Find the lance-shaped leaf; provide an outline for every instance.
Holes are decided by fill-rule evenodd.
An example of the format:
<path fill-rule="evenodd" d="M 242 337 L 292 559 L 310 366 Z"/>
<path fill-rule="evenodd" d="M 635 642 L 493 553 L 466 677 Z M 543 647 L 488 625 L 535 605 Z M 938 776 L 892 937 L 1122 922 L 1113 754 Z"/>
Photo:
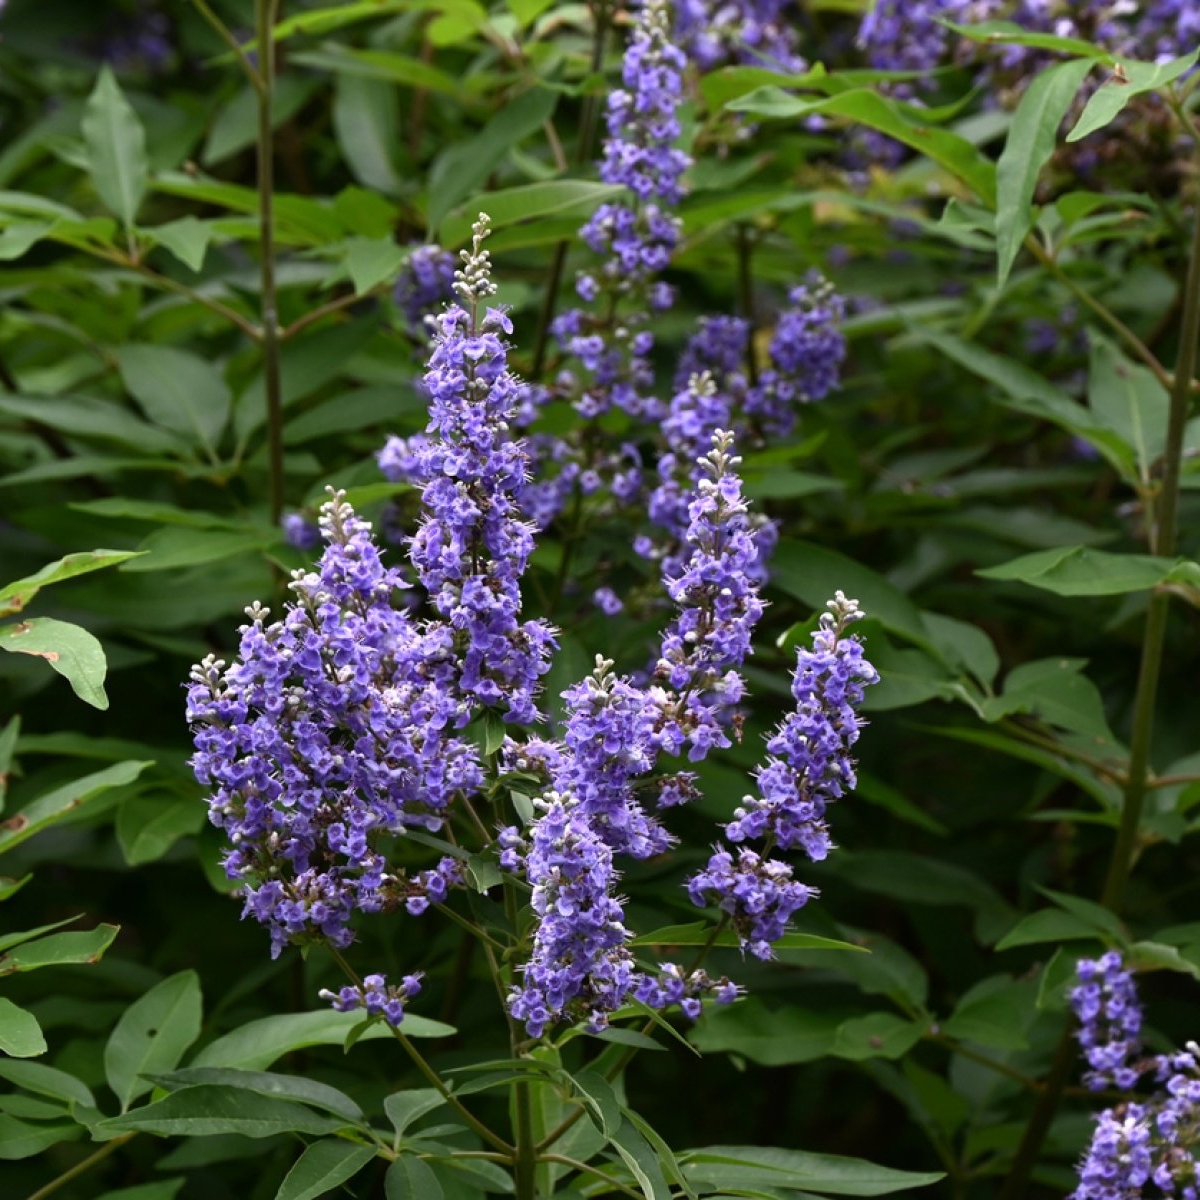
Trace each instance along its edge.
<path fill-rule="evenodd" d="M 122 92 L 110 68 L 105 65 L 85 107 L 82 129 L 91 177 L 97 193 L 107 208 L 128 227 L 132 226 L 146 189 L 149 173 L 144 129 L 136 113 Z"/>

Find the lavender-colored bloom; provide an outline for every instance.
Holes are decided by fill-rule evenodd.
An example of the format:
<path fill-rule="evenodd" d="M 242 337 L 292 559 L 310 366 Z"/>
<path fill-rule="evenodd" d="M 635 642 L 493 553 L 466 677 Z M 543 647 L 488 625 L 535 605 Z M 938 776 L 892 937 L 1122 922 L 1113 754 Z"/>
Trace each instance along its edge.
<path fill-rule="evenodd" d="M 681 177 L 691 161 L 675 144 L 681 133 L 676 111 L 682 96 L 682 75 L 687 59 L 669 40 L 669 14 L 664 0 L 647 0 L 623 59 L 622 88 L 609 93 L 606 114 L 607 136 L 600 165 L 601 180 L 627 188 L 629 196 L 600 206 L 581 230 L 581 238 L 602 260 L 600 267 L 579 274 L 576 291 L 590 309 L 571 309 L 555 319 L 551 330 L 562 349 L 578 361 L 583 376 L 573 374 L 568 381 L 580 413 L 593 418 L 615 407 L 638 416 L 657 418 L 660 405 L 648 392 L 654 380 L 648 359 L 654 340 L 647 328 L 648 312 L 670 307 L 671 292 L 656 278 L 668 264 L 679 237 L 679 221 L 672 211 L 682 197 Z"/>
<path fill-rule="evenodd" d="M 435 314 L 454 299 L 456 260 L 452 253 L 436 245 L 423 245 L 414 248 L 400 270 L 394 289 L 394 298 L 404 315 L 411 333 L 424 332 L 426 318 Z"/>
<path fill-rule="evenodd" d="M 538 719 L 535 698 L 541 676 L 547 671 L 555 632 L 544 619 L 520 621 L 521 599 L 519 581 L 533 547 L 533 530 L 521 513 L 517 497 L 526 479 L 528 458 L 522 444 L 512 438 L 509 427 L 519 404 L 522 385 L 508 370 L 505 336 L 512 329 L 504 311 L 489 307 L 481 317 L 480 304 L 495 291 L 489 279 L 488 253 L 480 248 L 488 230 L 485 219 L 476 224 L 472 251 L 463 251 L 464 266 L 455 285 L 469 310 L 454 304 L 440 315 L 425 384 L 431 399 L 427 441 L 417 450 L 419 476 L 424 482 L 422 523 L 411 541 L 410 558 L 435 610 L 449 623 L 461 665 L 457 684 L 463 694 L 485 704 L 504 708 L 508 720 L 525 723 Z"/>
<path fill-rule="evenodd" d="M 475 750 L 454 733 L 470 719 L 470 707 L 446 688 L 442 681 L 453 668 L 453 647 L 441 631 L 419 627 L 390 602 L 403 579 L 382 563 L 369 526 L 337 495 L 321 509 L 321 530 L 328 544 L 314 572 L 296 571 L 291 585 L 295 598 L 279 621 L 267 624 L 268 611 L 255 604 L 243 629 L 237 662 L 228 667 L 211 655 L 193 671 L 187 712 L 194 731 L 193 767 L 199 780 L 211 787 L 210 818 L 234 844 L 224 863 L 228 875 L 241 881 L 246 913 L 268 926 L 275 956 L 286 944 L 324 938 L 341 947 L 351 941 L 350 915 L 393 907 L 424 888 L 388 871 L 377 840 L 413 827 L 437 831 L 452 796 L 483 782 Z"/>
<path fill-rule="evenodd" d="M 172 25 L 166 13 L 152 9 L 136 15 L 125 15 L 112 24 L 110 31 L 101 40 L 98 47 L 99 57 L 118 71 L 125 73 L 139 71 L 156 75 L 168 69 L 173 57 Z"/>
<path fill-rule="evenodd" d="M 677 21 L 680 46 L 686 55 L 705 72 L 724 65 L 740 63 L 769 67 L 784 72 L 802 72 L 807 65 L 797 48 L 797 14 L 788 12 L 791 0 L 679 0 Z"/>
<path fill-rule="evenodd" d="M 521 968 L 522 981 L 508 998 L 512 1016 L 523 1022 L 531 1036 L 540 1036 L 546 1026 L 569 1015 L 586 1021 L 594 1032 L 606 1027 L 609 1014 L 622 1004 L 634 980 L 635 972 L 622 906 L 612 893 L 618 877 L 613 864 L 613 853 L 574 797 L 551 791 L 542 802 L 543 812 L 530 828 L 523 866 L 532 889 L 532 906 L 539 919 L 530 960 Z M 512 834 L 505 850 L 515 854 Z"/>
<path fill-rule="evenodd" d="M 363 1010 L 368 1017 L 382 1017 L 391 1027 L 398 1027 L 404 1018 L 404 1006 L 421 991 L 422 973 L 405 975 L 399 985 L 388 985 L 385 975 L 377 974 L 367 975 L 360 985 L 346 986 L 335 993 L 327 989 L 320 990 L 319 997 L 329 1002 L 336 1011 L 345 1012 Z"/>
<path fill-rule="evenodd" d="M 863 701 L 863 688 L 878 681 L 878 671 L 864 658 L 862 644 L 844 630 L 863 615 L 857 603 L 838 592 L 813 635 L 813 648 L 798 648 L 792 687 L 796 705 L 767 741 L 768 759 L 757 771 L 758 796 L 747 796 L 726 828 L 726 837 L 735 842 L 768 838 L 783 849 L 801 847 L 814 862 L 824 859 L 832 845 L 825 822 L 826 807 L 857 786 L 852 750 L 864 723 L 856 711 Z"/>
<path fill-rule="evenodd" d="M 813 637 L 813 650 L 800 649 L 792 689 L 798 705 L 767 741 L 769 757 L 758 773 L 760 796 L 747 798 L 724 829 L 727 839 L 738 844 L 755 838 L 784 849 L 800 846 L 815 862 L 825 857 L 831 846 L 824 818 L 827 804 L 855 786 L 856 779 L 849 751 L 858 738 L 862 722 L 855 710 L 863 698 L 863 687 L 878 680 L 877 672 L 863 657 L 861 645 L 855 637 L 843 636 L 847 626 L 862 615 L 857 603 L 838 592 Z M 771 944 L 782 935 L 792 914 L 816 893 L 793 879 L 790 864 L 742 846 L 717 847 L 706 868 L 688 880 L 689 895 L 699 907 L 713 902 L 731 919 L 744 947 L 759 958 L 770 958 Z"/>
<path fill-rule="evenodd" d="M 846 354 L 846 341 L 840 327 L 845 315 L 845 301 L 818 272 L 811 272 L 804 283 L 789 292 L 790 307 L 780 315 L 768 349 L 771 365 L 747 394 L 746 413 L 758 428 L 773 436 L 786 436 L 794 427 L 796 410 L 799 405 L 822 400 L 838 387 Z"/>
<path fill-rule="evenodd" d="M 286 541 L 295 548 L 306 551 L 316 548 L 321 543 L 321 533 L 319 527 L 299 512 L 289 512 L 281 518 L 280 525 Z"/>
<path fill-rule="evenodd" d="M 1078 1037 L 1090 1070 L 1084 1074 L 1085 1085 L 1096 1092 L 1111 1086 L 1124 1090 L 1132 1089 L 1143 1072 L 1131 1063 L 1141 1051 L 1142 1011 L 1132 974 L 1126 967 L 1119 952 L 1110 951 L 1097 960 L 1082 959 L 1077 964 L 1078 984 L 1070 992 L 1071 1005 L 1080 1024 Z"/>
<path fill-rule="evenodd" d="M 624 610 L 624 603 L 611 587 L 605 586 L 595 590 L 592 597 L 592 601 L 605 616 L 615 616 Z"/>
<path fill-rule="evenodd" d="M 680 611 L 665 633 L 655 675 L 681 694 L 662 738 L 675 740 L 674 751 L 686 743 L 693 761 L 704 757 L 710 748 L 731 744 L 723 726 L 745 691 L 739 669 L 751 651 L 751 634 L 764 609 L 753 575 L 759 551 L 736 469 L 741 460 L 732 453 L 733 437 L 724 429 L 712 434 L 712 449 L 698 463 L 702 474 L 688 508 L 689 524 L 684 544 L 689 557 L 663 574 L 667 590 Z"/>
<path fill-rule="evenodd" d="M 759 854 L 744 847 L 734 851 L 717 846 L 705 869 L 688 879 L 688 892 L 694 903 L 701 908 L 713 902 L 729 918 L 740 939 L 743 948 L 764 961 L 773 957 L 772 943 L 782 937 L 793 914 L 818 892 L 794 879 L 792 867 L 784 861 Z"/>

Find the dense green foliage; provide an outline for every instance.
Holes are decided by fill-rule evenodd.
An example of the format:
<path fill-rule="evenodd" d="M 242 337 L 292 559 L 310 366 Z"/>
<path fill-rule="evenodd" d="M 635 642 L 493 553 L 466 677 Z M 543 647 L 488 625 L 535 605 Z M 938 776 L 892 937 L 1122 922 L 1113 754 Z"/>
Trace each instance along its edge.
<path fill-rule="evenodd" d="M 736 65 L 689 77 L 683 137 L 693 158 L 670 277 L 682 297 L 654 326 L 662 387 L 696 316 L 735 312 L 754 320 L 761 349 L 790 288 L 817 266 L 852 303 L 842 390 L 804 409 L 794 436 L 743 450 L 746 493 L 779 523 L 742 742 L 701 765 L 706 800 L 678 817 L 673 861 L 636 863 L 624 879 L 641 931 L 698 921 L 677 880 L 707 858 L 714 820 L 729 819 L 770 730 L 790 704 L 787 674 L 823 603 L 840 588 L 868 612 L 858 629 L 883 680 L 867 694 L 858 790 L 833 815 L 836 854 L 801 875 L 821 891 L 794 927 L 870 951 L 788 948 L 764 964 L 717 944 L 710 958 L 750 995 L 695 1022 L 627 1023 L 628 1046 L 576 1035 L 526 1061 L 538 1131 L 586 1109 L 563 1155 L 596 1163 L 616 1184 L 558 1162 L 539 1167 L 538 1194 L 682 1196 L 920 1195 L 985 1198 L 1032 1167 L 1019 1195 L 1066 1195 L 1098 1101 L 1077 1084 L 1064 991 L 1079 956 L 1117 945 L 1142 972 L 1156 1049 L 1198 1035 L 1200 777 L 1196 705 L 1200 420 L 1190 419 L 1197 338 L 1193 144 L 1159 172 L 1076 177 L 1059 126 L 1086 67 L 1108 79 L 1113 60 L 1062 57 L 1010 112 L 979 108 L 969 70 L 947 69 L 927 110 L 893 99 L 850 53 L 856 4 L 803 4 L 813 59 L 844 64 L 794 77 Z M 597 117 L 618 73 L 627 13 L 545 0 L 294 0 L 256 5 L 278 48 L 270 71 L 255 51 L 249 2 L 172 4 L 167 59 L 100 67 L 103 41 L 147 19 L 135 4 L 11 0 L 0 25 L 0 651 L 0 1111 L 0 1193 L 30 1197 L 96 1151 L 97 1163 L 54 1191 L 65 1200 L 318 1196 L 350 1179 L 345 1194 L 468 1199 L 513 1187 L 497 1162 L 448 1156 L 479 1147 L 379 1023 L 342 1053 L 356 1017 L 319 1010 L 318 991 L 344 981 L 322 949 L 269 959 L 266 934 L 239 914 L 189 761 L 182 688 L 192 662 L 232 652 L 249 601 L 281 605 L 287 572 L 313 559 L 283 539 L 281 510 L 313 514 L 332 483 L 375 520 L 390 505 L 411 528 L 416 492 L 384 481 L 375 459 L 386 435 L 423 429 L 425 402 L 413 386 L 426 348 L 391 293 L 414 242 L 465 246 L 477 211 L 492 215 L 494 273 L 515 327 L 511 364 L 528 378 L 551 380 L 558 363 L 544 328 L 587 256 L 577 229 L 612 188 L 596 181 Z M 494 1128 L 508 1128 L 509 1042 L 481 957 L 455 924 L 402 918 L 367 921 L 349 955 L 361 971 L 428 973 L 403 1028 Z M 652 607 L 605 617 L 589 599 L 601 583 L 629 596 L 656 594 L 658 569 L 631 549 L 639 526 L 579 503 L 542 536 L 525 580 L 526 607 L 564 630 L 549 695 L 585 675 L 598 649 L 630 671 L 646 665 L 662 619 Z M 915 148 L 896 166 L 847 175 L 843 146 L 863 126 Z M 1185 67 L 1126 74 L 1189 124 L 1192 81 Z M 565 404 L 548 407 L 537 430 L 566 433 L 582 420 Z M 1083 120 L 1101 138 L 1115 114 L 1102 87 Z M 608 1082 L 602 1075 L 652 1030 L 656 1044 Z M 634 430 L 615 412 L 595 427 L 616 446 Z M 223 20 L 241 42 L 242 64 L 218 34 Z M 274 79 L 268 109 L 247 78 Z M 377 1159 L 365 1129 L 389 1130 Z M 455 1073 L 495 1059 L 495 1075 Z"/>

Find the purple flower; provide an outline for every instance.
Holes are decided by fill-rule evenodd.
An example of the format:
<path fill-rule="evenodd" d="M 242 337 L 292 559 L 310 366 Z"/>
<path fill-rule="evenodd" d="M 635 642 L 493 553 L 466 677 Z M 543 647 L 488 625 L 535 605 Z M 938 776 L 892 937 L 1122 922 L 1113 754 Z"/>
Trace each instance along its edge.
<path fill-rule="evenodd" d="M 799 14 L 786 11 L 791 7 L 789 0 L 681 0 L 677 8 L 680 45 L 686 55 L 705 72 L 724 65 L 741 63 L 769 67 L 784 72 L 803 72 L 807 65 L 797 48 L 797 25 Z"/>
<path fill-rule="evenodd" d="M 535 697 L 555 643 L 553 628 L 542 619 L 521 621 L 520 579 L 533 548 L 533 529 L 520 510 L 518 495 L 526 479 L 528 459 L 523 445 L 512 438 L 509 427 L 521 400 L 522 383 L 508 371 L 506 335 L 512 326 L 503 310 L 489 307 L 481 317 L 480 304 L 496 290 L 489 280 L 488 253 L 480 248 L 487 233 L 486 219 L 481 218 L 456 286 L 468 309 L 453 304 L 440 315 L 425 383 L 431 401 L 426 439 L 415 451 L 417 476 L 423 481 L 423 519 L 410 544 L 410 558 L 436 612 L 448 622 L 459 667 L 457 685 L 464 695 L 489 706 L 503 707 L 507 719 L 526 724 L 538 718 Z"/>
<path fill-rule="evenodd" d="M 451 643 L 436 629 L 422 628 L 391 604 L 393 593 L 403 585 L 398 571 L 384 567 L 368 526 L 337 493 L 321 510 L 320 523 L 327 545 L 314 571 L 296 571 L 290 586 L 295 596 L 278 622 L 267 624 L 268 611 L 257 604 L 249 608 L 250 623 L 242 627 L 238 660 L 230 666 L 210 655 L 193 672 L 187 700 L 195 747 L 192 765 L 199 781 L 211 787 L 210 818 L 232 841 L 224 869 L 241 882 L 246 914 L 268 926 L 275 956 L 287 943 L 326 939 L 341 947 L 353 940 L 349 924 L 353 911 L 373 912 L 400 904 L 413 887 L 401 874 L 389 872 L 378 842 L 412 828 L 438 830 L 452 796 L 483 781 L 475 749 L 454 733 L 470 720 L 470 707 L 441 684 L 454 665 Z"/>
<path fill-rule="evenodd" d="M 345 1012 L 364 1010 L 368 1017 L 382 1017 L 391 1027 L 398 1027 L 404 1018 L 404 1006 L 421 991 L 422 973 L 417 973 L 404 976 L 400 985 L 388 985 L 385 976 L 378 974 L 367 975 L 359 985 L 343 987 L 336 993 L 324 988 L 319 993 L 320 998 L 329 1001 L 336 1011 Z"/>
<path fill-rule="evenodd" d="M 404 314 L 410 333 L 426 333 L 426 319 L 434 315 L 454 298 L 454 290 L 456 263 L 454 254 L 436 245 L 423 245 L 413 248 L 400 270 L 394 289 L 394 299 Z"/>
<path fill-rule="evenodd" d="M 1132 973 L 1126 968 L 1119 952 L 1110 951 L 1097 960 L 1081 959 L 1077 965 L 1078 984 L 1070 992 L 1071 1005 L 1080 1024 L 1078 1037 L 1090 1070 L 1084 1074 L 1085 1085 L 1096 1092 L 1111 1086 L 1124 1090 L 1133 1088 L 1143 1072 L 1131 1063 L 1141 1051 L 1142 1011 Z"/>
<path fill-rule="evenodd" d="M 726 828 L 726 837 L 735 842 L 767 838 L 785 850 L 800 846 L 813 862 L 824 859 L 832 845 L 824 822 L 827 806 L 855 787 L 857 781 L 851 752 L 864 723 L 856 711 L 863 701 L 863 688 L 878 681 L 878 671 L 864 658 L 862 644 L 853 636 L 845 636 L 846 627 L 863 615 L 856 602 L 836 593 L 814 634 L 812 649 L 798 648 L 792 690 L 797 705 L 767 740 L 768 758 L 757 772 L 758 796 L 747 796 Z"/>
<path fill-rule="evenodd" d="M 295 548 L 306 551 L 313 549 L 321 543 L 321 533 L 319 527 L 299 512 L 291 512 L 283 515 L 279 522 L 286 541 Z"/>

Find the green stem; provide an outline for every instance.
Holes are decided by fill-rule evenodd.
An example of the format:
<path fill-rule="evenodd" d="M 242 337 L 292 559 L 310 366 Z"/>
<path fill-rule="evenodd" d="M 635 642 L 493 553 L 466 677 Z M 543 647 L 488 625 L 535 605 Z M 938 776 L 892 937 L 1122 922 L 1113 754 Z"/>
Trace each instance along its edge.
<path fill-rule="evenodd" d="M 749 343 L 746 363 L 751 384 L 757 384 L 757 363 L 753 345 L 754 315 L 753 282 L 753 249 L 748 229 L 744 223 L 739 223 L 736 228 L 736 241 L 738 272 L 738 306 L 742 317 L 748 324 L 751 334 Z"/>
<path fill-rule="evenodd" d="M 64 1185 L 87 1171 L 136 1136 L 136 1132 L 131 1132 L 104 1143 L 99 1149 L 28 1196 L 26 1200 L 43 1200 Z"/>
<path fill-rule="evenodd" d="M 253 89 L 260 95 L 264 89 L 264 78 L 255 68 L 238 40 L 205 0 L 192 0 L 194 6 L 203 18 L 229 48 L 237 60 Z"/>
<path fill-rule="evenodd" d="M 576 1171 L 590 1175 L 603 1180 L 612 1188 L 614 1188 L 622 1194 L 634 1197 L 640 1200 L 644 1194 L 614 1179 L 599 1168 L 560 1154 L 548 1154 L 543 1156 L 544 1161 L 561 1164 L 569 1167 Z"/>
<path fill-rule="evenodd" d="M 508 1158 L 512 1157 L 515 1149 L 493 1132 L 469 1111 L 452 1092 L 436 1071 L 420 1053 L 405 1034 L 399 1028 L 389 1025 L 388 1027 L 418 1070 L 469 1126 L 485 1141 Z M 361 980 L 338 949 L 330 944 L 329 949 L 333 957 L 353 984 L 361 987 Z"/>
<path fill-rule="evenodd" d="M 1149 761 L 1158 684 L 1163 655 L 1170 597 L 1165 591 L 1151 593 L 1144 632 L 1123 808 L 1101 901 L 1115 913 L 1122 909 L 1129 876 L 1138 850 L 1138 837 L 1144 800 L 1149 781 Z M 1195 215 L 1186 278 L 1179 350 L 1172 388 L 1162 480 L 1152 526 L 1152 551 L 1161 556 L 1173 555 L 1176 544 L 1183 436 L 1200 345 L 1200 204 Z M 1058 1106 L 1075 1059 L 1074 1040 L 1067 1029 L 1061 1038 L 1050 1070 L 999 1200 L 1017 1200 L 1025 1195 L 1028 1183 Z"/>
<path fill-rule="evenodd" d="M 537 1200 L 536 1174 L 539 1155 L 534 1135 L 533 1125 L 531 1085 L 523 1080 L 514 1084 L 514 1132 L 515 1152 L 513 1162 L 516 1200 Z M 515 937 L 519 939 L 519 903 L 513 884 L 507 878 L 504 883 L 504 902 L 505 912 Z M 511 1056 L 515 1059 L 520 1058 L 521 1028 L 505 1008 L 509 1026 Z"/>
<path fill-rule="evenodd" d="M 1110 309 L 1072 279 L 1049 251 L 1044 248 L 1034 235 L 1030 233 L 1025 240 L 1025 245 L 1042 264 L 1083 304 L 1105 323 L 1152 372 L 1166 390 L 1172 390 L 1173 380 L 1156 356 L 1137 334 L 1115 315 Z"/>
<path fill-rule="evenodd" d="M 273 96 L 275 81 L 275 47 L 273 33 L 280 0 L 256 0 L 257 41 L 262 87 L 257 93 L 258 105 L 257 156 L 261 270 L 262 338 L 270 487 L 270 510 L 272 522 L 277 524 L 282 513 L 284 501 L 283 432 L 280 339 L 275 267 L 274 196 Z"/>

